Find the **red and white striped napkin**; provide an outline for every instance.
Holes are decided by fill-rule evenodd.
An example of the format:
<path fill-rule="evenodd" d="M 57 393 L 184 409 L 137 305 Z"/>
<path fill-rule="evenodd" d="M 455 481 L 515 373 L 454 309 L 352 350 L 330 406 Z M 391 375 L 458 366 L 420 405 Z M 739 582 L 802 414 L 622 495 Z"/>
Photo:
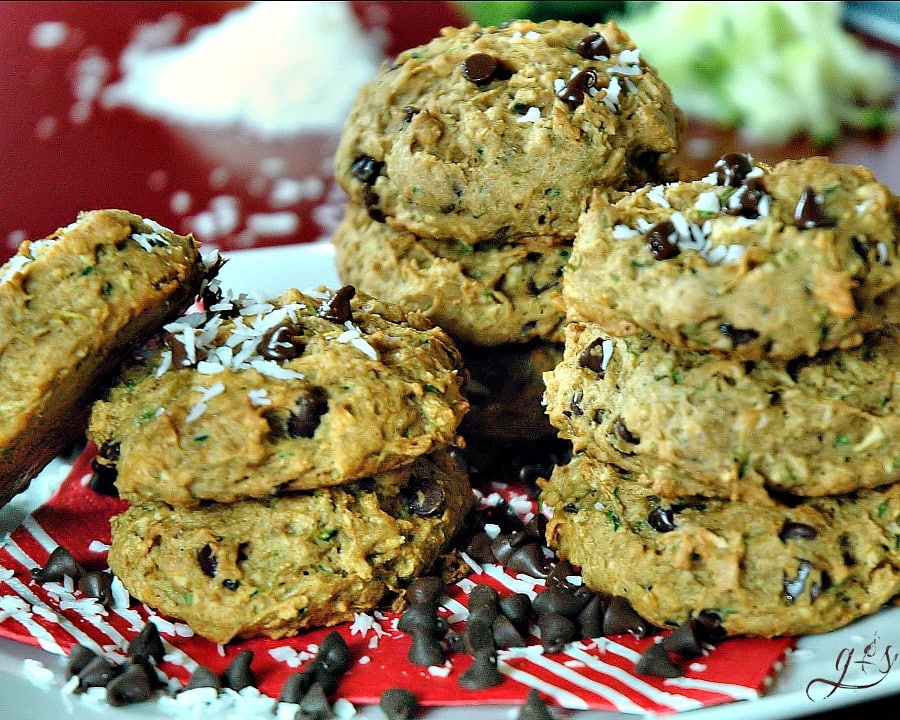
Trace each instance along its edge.
<path fill-rule="evenodd" d="M 358 704 L 377 704 L 383 690 L 399 687 L 411 689 L 422 706 L 451 705 L 522 704 L 531 688 L 538 689 L 548 704 L 576 710 L 597 709 L 647 715 L 663 715 L 741 700 L 752 700 L 763 695 L 795 642 L 790 638 L 771 639 L 733 638 L 720 643 L 706 655 L 689 664 L 683 677 L 667 679 L 637 675 L 633 667 L 642 650 L 655 640 L 625 635 L 570 643 L 562 653 L 544 654 L 538 638 L 530 638 L 531 647 L 498 652 L 498 666 L 506 679 L 491 689 L 467 690 L 458 681 L 473 659 L 464 653 L 451 653 L 445 666 L 426 669 L 407 660 L 411 637 L 395 628 L 399 614 L 359 614 L 355 622 L 307 632 L 291 639 L 235 641 L 223 647 L 194 635 L 184 623 L 159 616 L 144 604 L 106 610 L 71 587 L 33 582 L 30 570 L 44 565 L 53 549 L 63 544 L 87 570 L 106 570 L 106 549 L 110 539 L 109 518 L 127 507 L 124 501 L 99 495 L 86 487 L 93 450 L 90 446 L 80 457 L 57 493 L 23 522 L 0 548 L 0 636 L 41 647 L 51 653 L 67 654 L 74 643 L 125 661 L 127 644 L 149 620 L 157 625 L 169 651 L 159 668 L 174 687 L 186 681 L 198 664 L 221 673 L 240 650 L 253 650 L 252 668 L 261 692 L 276 699 L 283 683 L 312 657 L 324 636 L 336 629 L 346 640 L 355 662 L 342 678 L 336 695 Z M 499 566 L 488 565 L 448 589 L 449 600 L 443 607 L 452 628 L 463 628 L 468 591 L 476 583 L 491 584 L 503 594 L 541 591 L 542 585 L 533 578 L 514 575 Z M 490 487 L 515 507 L 523 502 L 524 492 L 507 484 Z"/>

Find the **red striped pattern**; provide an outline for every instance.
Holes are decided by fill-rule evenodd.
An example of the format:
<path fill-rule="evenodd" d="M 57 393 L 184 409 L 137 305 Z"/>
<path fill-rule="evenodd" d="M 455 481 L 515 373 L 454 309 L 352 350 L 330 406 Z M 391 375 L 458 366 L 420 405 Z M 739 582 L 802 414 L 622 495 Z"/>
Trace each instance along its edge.
<path fill-rule="evenodd" d="M 105 553 L 93 541 L 109 544 L 109 517 L 126 507 L 122 501 L 98 496 L 85 487 L 92 451 L 81 456 L 57 495 L 23 522 L 0 548 L 0 635 L 65 655 L 76 642 L 117 660 L 123 660 L 128 642 L 148 620 L 158 623 L 168 653 L 160 668 L 174 686 L 185 681 L 198 663 L 220 673 L 241 649 L 254 651 L 253 668 L 261 691 L 276 698 L 285 679 L 303 667 L 303 658 L 312 655 L 327 632 L 339 630 L 357 661 L 343 677 L 337 694 L 357 704 L 375 704 L 385 689 L 401 686 L 414 690 L 421 705 L 521 704 L 530 688 L 537 688 L 549 703 L 572 709 L 598 709 L 640 714 L 668 714 L 760 696 L 779 668 L 793 640 L 730 639 L 718 645 L 709 655 L 695 662 L 682 678 L 670 680 L 637 675 L 632 668 L 642 649 L 655 639 L 623 636 L 570 643 L 565 653 L 549 655 L 540 653 L 540 639 L 533 635 L 531 647 L 498 652 L 498 666 L 506 680 L 495 688 L 473 691 L 461 688 L 458 679 L 472 661 L 466 654 L 452 654 L 445 668 L 427 669 L 407 661 L 411 638 L 395 629 L 397 615 L 378 615 L 367 629 L 362 622 L 312 631 L 287 640 L 260 639 L 230 643 L 226 648 L 194 636 L 185 638 L 186 625 L 157 617 L 151 609 L 139 604 L 95 614 L 66 606 L 50 584 L 44 586 L 31 580 L 30 569 L 44 565 L 56 544 L 62 544 L 88 569 L 106 569 Z M 463 629 L 467 591 L 475 583 L 488 583 L 503 594 L 541 591 L 533 579 L 513 576 L 499 566 L 488 565 L 451 588 L 444 612 Z M 503 487 L 499 490 L 508 500 L 516 495 L 516 488 Z"/>

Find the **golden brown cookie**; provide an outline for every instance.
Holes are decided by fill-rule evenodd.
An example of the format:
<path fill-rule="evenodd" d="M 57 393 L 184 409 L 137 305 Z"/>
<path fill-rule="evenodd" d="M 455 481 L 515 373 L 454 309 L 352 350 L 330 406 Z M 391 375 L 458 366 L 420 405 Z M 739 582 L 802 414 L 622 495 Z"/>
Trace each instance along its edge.
<path fill-rule="evenodd" d="M 332 237 L 337 271 L 342 282 L 354 285 L 374 296 L 420 312 L 447 331 L 458 342 L 476 346 L 494 346 L 538 340 L 561 343 L 565 314 L 561 302 L 562 272 L 571 251 L 571 241 L 548 237 L 520 239 L 516 242 L 486 241 L 474 245 L 448 240 L 435 240 L 415 235 L 372 220 L 363 208 L 350 204 L 344 218 Z"/>
<path fill-rule="evenodd" d="M 638 484 L 630 473 L 579 454 L 568 465 L 556 467 L 549 481 L 543 481 L 542 500 L 552 513 L 547 529 L 548 544 L 580 570 L 586 586 L 599 592 L 624 597 L 643 618 L 659 627 L 676 626 L 707 611 L 718 615 L 727 634 L 770 637 L 828 632 L 881 609 L 900 589 L 900 483 L 873 490 L 764 506 L 699 497 L 663 500 Z"/>
<path fill-rule="evenodd" d="M 112 371 L 127 351 L 149 338 L 162 324 L 182 314 L 192 304 L 213 268 L 205 265 L 193 236 L 180 236 L 150 220 L 122 210 L 106 209 L 80 213 L 74 222 L 40 241 L 24 241 L 15 255 L 0 268 L 0 506 L 26 488 L 31 478 L 84 432 L 88 404 L 104 375 Z"/>
<path fill-rule="evenodd" d="M 154 502 L 137 503 L 111 520 L 112 538 L 108 558 L 110 568 L 134 597 L 164 614 L 186 621 L 197 634 L 222 644 L 236 637 L 268 636 L 274 638 L 292 635 L 303 629 L 354 620 L 354 614 L 386 608 L 412 580 L 429 570 L 461 527 L 475 500 L 465 472 L 451 454 L 442 449 L 399 468 L 348 485 L 227 504 L 213 503 L 191 509 Z"/>
<path fill-rule="evenodd" d="M 702 495 L 769 502 L 767 492 L 819 496 L 900 482 L 900 325 L 870 334 L 859 347 L 786 362 L 767 360 L 749 362 L 675 348 L 645 335 L 611 339 L 595 324 L 569 323 L 563 361 L 545 375 L 547 416 L 563 437 L 572 441 L 575 450 L 634 472 L 636 480 L 661 496 Z"/>
<path fill-rule="evenodd" d="M 457 426 L 469 406 L 462 394 L 461 355 L 448 335 L 416 312 L 408 312 L 346 286 L 335 291 L 323 288 L 305 293 L 293 289 L 265 302 L 241 295 L 213 302 L 206 311 L 190 314 L 167 325 L 158 346 L 121 374 L 105 399 L 94 404 L 88 435 L 100 449 L 101 461 L 116 467 L 119 494 L 134 501 L 159 500 L 178 505 L 196 505 L 206 501 L 225 502 L 346 483 L 399 467 L 426 453 L 458 441 Z"/>
<path fill-rule="evenodd" d="M 750 156 L 735 154 L 722 158 L 713 174 L 701 180 L 645 187 L 627 194 L 595 193 L 589 211 L 584 214 L 564 278 L 563 293 L 569 319 L 598 323 L 607 333 L 622 336 L 647 332 L 669 344 L 748 359 L 767 357 L 787 359 L 860 344 L 864 333 L 900 320 L 900 200 L 865 167 L 835 164 L 823 157 L 783 161 L 772 167 L 752 162 Z"/>
<path fill-rule="evenodd" d="M 501 27 L 444 28 L 440 36 L 421 46 L 404 51 L 361 89 L 345 123 L 335 159 L 335 177 L 355 204 L 366 207 L 374 219 L 423 237 L 452 238 L 467 244 L 525 236 L 572 237 L 593 187 L 631 187 L 668 177 L 667 165 L 680 146 L 685 130 L 684 115 L 674 103 L 670 90 L 641 55 L 631 38 L 614 22 L 589 26 L 569 21 L 533 22 L 519 19 Z"/>

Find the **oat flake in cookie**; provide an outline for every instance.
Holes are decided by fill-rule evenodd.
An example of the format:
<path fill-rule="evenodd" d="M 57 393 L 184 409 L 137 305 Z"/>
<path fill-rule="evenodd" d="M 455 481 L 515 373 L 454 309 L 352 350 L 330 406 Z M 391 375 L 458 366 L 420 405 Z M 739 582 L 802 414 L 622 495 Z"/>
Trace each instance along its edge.
<path fill-rule="evenodd" d="M 444 28 L 441 35 L 425 45 L 405 51 L 361 89 L 345 123 L 336 156 L 335 177 L 355 204 L 367 207 L 373 218 L 422 236 L 474 243 L 493 237 L 541 235 L 572 237 L 593 187 L 631 187 L 667 176 L 666 166 L 680 146 L 684 134 L 685 120 L 670 91 L 627 34 L 613 22 L 590 26 L 568 21 L 534 23 L 523 19 L 501 27 Z"/>
<path fill-rule="evenodd" d="M 180 236 L 154 222 L 123 210 L 107 209 L 81 212 L 74 222 L 39 241 L 26 241 L 0 269 L 0 506 L 26 488 L 31 478 L 70 443 L 83 435 L 88 405 L 104 375 L 113 370 L 126 352 L 149 338 L 163 324 L 178 317 L 193 303 L 206 278 L 214 272 L 201 258 L 199 244 L 192 236 Z"/>
<path fill-rule="evenodd" d="M 549 420 L 573 445 L 575 450 L 634 472 L 636 480 L 661 496 L 704 495 L 769 503 L 768 491 L 808 496 L 841 493 L 900 481 L 900 325 L 869 334 L 858 348 L 830 351 L 784 363 L 775 360 L 743 361 L 676 348 L 645 335 L 611 339 L 594 324 L 569 323 L 564 360 L 544 375 L 546 404 Z"/>
<path fill-rule="evenodd" d="M 333 625 L 354 619 L 354 614 L 388 606 L 411 581 L 429 569 L 459 531 L 474 499 L 466 472 L 448 450 L 438 450 L 395 469 L 355 483 L 268 498 L 187 509 L 156 502 L 137 503 L 111 520 L 112 538 L 108 558 L 111 569 L 134 597 L 169 616 L 185 620 L 198 635 L 222 644 L 236 637 L 280 637 L 293 635 L 304 628 Z"/>
<path fill-rule="evenodd" d="M 188 315 L 166 326 L 157 346 L 121 374 L 105 399 L 94 404 L 88 434 L 100 450 L 100 462 L 116 467 L 118 492 L 129 501 L 160 500 L 177 505 L 195 505 L 208 500 L 224 503 L 285 492 L 337 485 L 394 469 L 434 450 L 457 442 L 457 427 L 469 405 L 460 393 L 463 380 L 459 353 L 451 338 L 420 315 L 377 300 L 346 286 L 335 291 L 323 288 L 305 293 L 294 289 L 265 302 L 246 297 L 206 297 L 208 310 Z"/>
<path fill-rule="evenodd" d="M 861 344 L 864 333 L 896 322 L 900 313 L 900 200 L 865 167 L 834 164 L 824 157 L 782 161 L 773 167 L 753 162 L 747 155 L 724 156 L 710 176 L 697 181 L 645 187 L 628 194 L 595 193 L 588 212 L 583 215 L 562 287 L 569 319 L 598 323 L 610 334 L 621 336 L 647 332 L 669 344 L 748 359 L 764 357 L 787 359 Z"/>
<path fill-rule="evenodd" d="M 676 626 L 706 611 L 715 613 L 727 634 L 769 637 L 828 632 L 877 611 L 900 591 L 900 483 L 874 490 L 760 506 L 733 501 L 693 497 L 664 501 L 639 485 L 629 473 L 579 454 L 568 465 L 556 467 L 549 481 L 543 481 L 542 500 L 553 513 L 547 528 L 548 544 L 580 570 L 587 587 L 626 599 L 640 616 L 659 627 Z"/>

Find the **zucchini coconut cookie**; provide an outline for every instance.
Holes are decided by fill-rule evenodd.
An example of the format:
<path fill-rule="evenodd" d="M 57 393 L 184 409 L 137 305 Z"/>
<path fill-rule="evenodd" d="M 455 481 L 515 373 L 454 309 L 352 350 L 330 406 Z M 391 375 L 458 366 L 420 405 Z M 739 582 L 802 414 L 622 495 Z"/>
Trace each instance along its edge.
<path fill-rule="evenodd" d="M 596 192 L 581 222 L 562 287 L 569 319 L 598 323 L 609 334 L 621 336 L 646 332 L 669 344 L 748 359 L 769 358 L 787 359 L 861 344 L 864 333 L 884 327 L 900 311 L 900 200 L 865 167 L 834 164 L 824 157 L 782 161 L 773 167 L 753 162 L 748 155 L 734 154 L 721 158 L 714 173 L 702 180 L 644 187 L 632 193 L 616 194 Z"/>
<path fill-rule="evenodd" d="M 569 323 L 564 360 L 545 374 L 547 415 L 563 437 L 572 441 L 574 450 L 633 472 L 635 480 L 661 496 L 703 495 L 768 502 L 767 492 L 808 496 L 834 494 L 883 485 L 900 479 L 900 325 L 869 333 L 860 346 L 847 350 L 833 350 L 784 363 L 772 360 L 742 361 L 673 347 L 646 335 L 611 339 L 596 324 Z"/>
<path fill-rule="evenodd" d="M 360 90 L 343 128 L 335 161 L 335 177 L 354 205 L 366 208 L 374 219 L 423 237 L 450 238 L 469 244 L 512 236 L 572 236 L 593 187 L 635 186 L 664 177 L 685 133 L 685 119 L 666 84 L 643 58 L 631 38 L 613 22 L 590 26 L 568 21 L 533 22 L 520 19 L 498 27 L 445 28 L 429 43 L 403 52 Z"/>
<path fill-rule="evenodd" d="M 293 289 L 265 303 L 245 296 L 210 298 L 205 311 L 189 314 L 165 326 L 164 337 L 137 362 L 129 365 L 92 411 L 88 434 L 100 450 L 99 462 L 115 467 L 117 491 L 129 501 L 156 500 L 186 507 L 208 501 L 223 503 L 346 483 L 392 470 L 436 449 L 458 443 L 457 426 L 469 407 L 460 390 L 464 380 L 459 352 L 450 337 L 423 317 L 344 286 L 335 291 L 322 288 L 310 295 Z"/>
<path fill-rule="evenodd" d="M 465 471 L 448 450 L 436 450 L 399 468 L 341 486 L 286 494 L 266 499 L 207 504 L 200 508 L 175 507 L 159 502 L 138 503 L 111 520 L 112 541 L 108 556 L 110 568 L 134 597 L 168 615 L 186 621 L 197 634 L 222 644 L 235 637 L 289 637 L 304 628 L 332 625 L 354 619 L 354 613 L 390 606 L 412 580 L 430 569 L 461 527 L 475 500 Z"/>
<path fill-rule="evenodd" d="M 721 499 L 686 497 L 670 501 L 659 498 L 636 482 L 629 473 L 581 454 L 555 469 L 549 481 L 542 481 L 542 500 L 554 513 L 547 526 L 547 539 L 560 555 L 579 568 L 588 588 L 625 598 L 644 619 L 660 627 L 676 626 L 703 613 L 716 613 L 728 635 L 775 636 L 828 632 L 879 610 L 900 591 L 900 483 L 850 494 L 805 499 L 765 506 Z"/>
<path fill-rule="evenodd" d="M 89 403 L 98 389 L 98 384 L 130 350 L 146 341 L 160 326 L 179 317 L 194 301 L 214 269 L 202 260 L 198 244 L 192 236 L 180 236 L 148 219 L 123 210 L 107 209 L 82 212 L 70 226 L 62 227 L 43 240 L 23 242 L 17 253 L 0 268 L 0 485 L 0 506 L 27 487 L 31 479 L 54 457 L 84 435 Z"/>

